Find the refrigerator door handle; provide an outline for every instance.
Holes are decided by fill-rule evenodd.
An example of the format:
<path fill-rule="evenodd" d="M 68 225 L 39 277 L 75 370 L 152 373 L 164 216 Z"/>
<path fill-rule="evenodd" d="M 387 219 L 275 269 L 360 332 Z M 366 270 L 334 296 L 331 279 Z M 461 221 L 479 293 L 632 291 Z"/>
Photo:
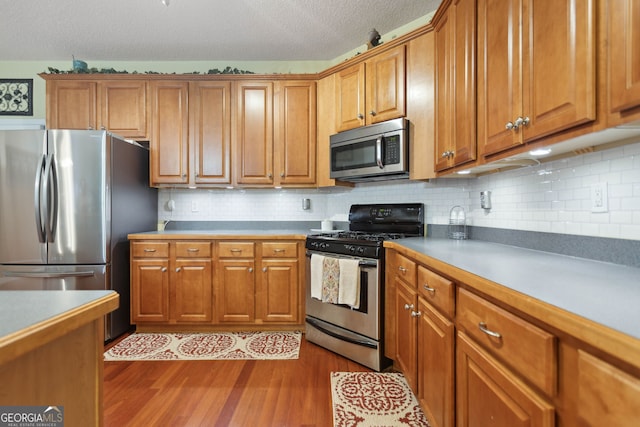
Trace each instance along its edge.
<path fill-rule="evenodd" d="M 49 154 L 47 157 L 45 166 L 43 191 L 44 195 L 46 216 L 45 221 L 45 227 L 47 239 L 49 243 L 53 243 L 55 241 L 55 237 L 58 209 L 58 194 L 57 177 L 55 159 L 53 154 Z M 50 192 L 49 185 L 53 187 Z"/>
<path fill-rule="evenodd" d="M 42 184 L 43 170 L 45 167 L 46 160 L 46 156 L 42 155 L 41 159 L 36 172 L 34 194 L 35 219 L 37 231 L 38 238 L 40 243 L 45 243 L 45 231 L 42 218 Z"/>
<path fill-rule="evenodd" d="M 15 277 L 38 278 L 54 278 L 77 277 L 90 277 L 95 275 L 95 271 L 88 271 L 66 272 L 35 272 L 13 271 L 6 271 L 1 274 L 6 277 Z"/>

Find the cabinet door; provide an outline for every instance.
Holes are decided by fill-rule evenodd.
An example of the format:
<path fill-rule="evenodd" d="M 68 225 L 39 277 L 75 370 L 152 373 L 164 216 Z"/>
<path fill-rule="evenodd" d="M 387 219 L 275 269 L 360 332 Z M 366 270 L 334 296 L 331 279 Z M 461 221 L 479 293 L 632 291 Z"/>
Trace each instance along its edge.
<path fill-rule="evenodd" d="M 421 314 L 418 323 L 418 397 L 427 416 L 431 427 L 454 427 L 454 345 L 455 335 L 453 323 L 444 317 L 434 308 L 419 297 L 418 302 L 418 309 Z"/>
<path fill-rule="evenodd" d="M 404 375 L 409 385 L 416 395 L 418 391 L 417 376 L 417 317 L 413 314 L 417 312 L 417 294 L 415 290 L 411 289 L 400 280 L 396 280 L 396 295 L 395 299 L 396 323 L 396 342 L 395 361 Z"/>
<path fill-rule="evenodd" d="M 629 426 L 636 425 L 640 419 L 640 379 L 629 374 L 583 351 L 578 351 L 578 378 L 577 407 L 580 426 L 590 427 L 603 426 Z"/>
<path fill-rule="evenodd" d="M 210 81 L 212 82 L 191 82 L 189 89 L 189 102 L 190 130 L 189 134 L 194 160 L 193 180 L 197 184 L 231 184 L 231 178 L 231 109 L 230 105 L 231 95 L 231 82 Z"/>
<path fill-rule="evenodd" d="M 508 371 L 498 362 L 486 353 L 464 334 L 459 332 L 457 340 L 456 385 L 456 411 L 458 427 L 553 427 L 555 423 L 555 412 L 553 406 L 539 396 Z"/>
<path fill-rule="evenodd" d="M 336 130 L 339 132 L 365 125 L 365 63 L 360 63 L 338 72 L 335 76 L 335 96 Z"/>
<path fill-rule="evenodd" d="M 256 318 L 262 321 L 267 322 L 299 323 L 299 269 L 297 260 L 281 260 L 262 260 L 261 276 L 256 289 Z"/>
<path fill-rule="evenodd" d="M 528 32 L 526 24 L 523 27 L 522 53 L 523 57 L 523 105 L 517 115 L 529 119 L 529 124 L 523 127 L 524 139 L 528 142 L 574 126 L 594 120 L 596 116 L 596 17 L 594 0 L 546 0 L 544 1 L 529 2 L 527 12 L 524 17 L 524 23 L 531 23 Z M 488 95 L 495 96 L 495 90 Z M 640 12 L 640 8 L 636 8 L 636 12 Z"/>
<path fill-rule="evenodd" d="M 46 92 L 47 104 L 46 108 L 47 112 L 46 125 L 48 129 L 80 129 L 82 130 L 98 128 L 97 117 L 97 86 L 96 82 L 86 81 L 79 81 L 49 80 L 47 83 Z"/>
<path fill-rule="evenodd" d="M 607 60 L 608 66 L 608 91 L 610 112 L 617 113 L 640 106 L 640 2 L 633 0 L 616 0 L 607 2 L 608 12 L 608 56 Z"/>
<path fill-rule="evenodd" d="M 405 46 L 401 45 L 377 55 L 367 61 L 365 70 L 366 92 L 365 97 L 366 107 L 365 112 L 367 124 L 377 123 L 383 121 L 405 116 L 406 109 L 405 98 Z"/>
<path fill-rule="evenodd" d="M 215 296 L 217 317 L 219 322 L 230 323 L 246 323 L 255 321 L 255 287 L 254 262 L 246 260 L 218 260 L 217 277 L 217 283 Z"/>
<path fill-rule="evenodd" d="M 173 291 L 173 296 L 171 305 L 173 309 L 173 318 L 179 322 L 210 322 L 212 318 L 212 269 L 210 260 L 176 260 L 174 266 L 174 271 L 172 283 Z"/>
<path fill-rule="evenodd" d="M 131 263 L 131 315 L 132 323 L 155 322 L 167 322 L 169 319 L 169 264 L 168 260 L 141 259 L 134 259 Z"/>
<path fill-rule="evenodd" d="M 435 31 L 436 69 L 436 83 L 437 87 L 435 100 L 436 106 L 436 113 L 435 158 L 435 171 L 442 171 L 448 169 L 451 163 L 450 149 L 453 139 L 453 130 L 455 126 L 453 119 L 453 107 L 454 81 L 453 64 L 454 60 L 453 51 L 453 34 L 454 27 L 450 20 L 452 14 L 448 8 L 446 13 L 436 22 Z"/>
<path fill-rule="evenodd" d="M 149 87 L 151 100 L 152 128 L 150 145 L 151 165 L 151 185 L 166 184 L 183 184 L 188 182 L 189 176 L 188 123 L 188 82 L 176 81 L 152 81 Z"/>
<path fill-rule="evenodd" d="M 446 13 L 436 25 L 437 91 L 437 122 L 435 160 L 435 170 L 440 171 L 475 160 L 476 156 L 476 33 L 476 0 L 455 0 L 448 7 Z"/>
<path fill-rule="evenodd" d="M 477 68 L 478 144 L 485 156 L 493 154 L 524 143 L 522 133 L 507 129 L 507 123 L 513 123 L 521 113 L 522 105 L 522 68 L 521 33 L 526 34 L 529 30 L 529 20 L 524 17 L 524 0 L 477 0 L 477 31 L 478 37 Z"/>
<path fill-rule="evenodd" d="M 103 81 L 99 83 L 100 97 L 100 127 L 120 135 L 127 138 L 142 140 L 148 139 L 147 103 L 146 98 L 146 81 Z"/>
<path fill-rule="evenodd" d="M 316 180 L 316 88 L 315 82 L 305 81 L 290 81 L 288 82 L 277 82 L 275 86 L 274 103 L 276 109 L 274 113 L 275 135 L 275 163 L 276 183 L 285 185 L 314 184 Z"/>
<path fill-rule="evenodd" d="M 273 173 L 273 84 L 269 82 L 237 82 L 235 86 L 235 97 L 236 103 L 234 108 L 235 114 L 233 118 L 234 140 L 233 144 L 236 162 L 235 168 L 236 180 L 238 184 L 270 185 L 274 184 Z"/>

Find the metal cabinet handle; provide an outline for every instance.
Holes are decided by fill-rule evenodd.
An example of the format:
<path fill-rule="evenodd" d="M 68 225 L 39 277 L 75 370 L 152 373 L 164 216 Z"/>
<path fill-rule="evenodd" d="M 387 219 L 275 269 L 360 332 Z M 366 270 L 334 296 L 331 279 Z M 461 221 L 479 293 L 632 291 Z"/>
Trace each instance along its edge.
<path fill-rule="evenodd" d="M 507 130 L 511 130 L 514 129 L 514 123 L 510 121 L 506 123 L 505 127 Z"/>
<path fill-rule="evenodd" d="M 262 270 L 263 272 L 267 272 L 268 270 L 268 268 L 267 267 L 263 267 Z"/>
<path fill-rule="evenodd" d="M 152 249 L 146 248 L 145 247 L 144 252 L 148 252 L 151 253 L 156 252 L 156 249 Z"/>
<path fill-rule="evenodd" d="M 421 316 L 421 312 L 419 311 L 415 312 L 417 311 L 411 311 L 411 317 L 412 317 L 416 318 Z"/>
<path fill-rule="evenodd" d="M 274 251 L 274 253 L 280 253 L 285 252 L 285 249 L 281 248 L 276 248 L 272 251 Z"/>
<path fill-rule="evenodd" d="M 285 173 L 283 172 L 281 172 L 280 175 L 280 177 L 285 177 Z"/>
<path fill-rule="evenodd" d="M 423 289 L 435 295 L 436 289 L 429 286 L 427 285 L 429 284 L 424 284 L 423 287 Z"/>
<path fill-rule="evenodd" d="M 358 113 L 357 118 L 361 120 L 364 119 L 364 115 L 362 113 Z"/>
<path fill-rule="evenodd" d="M 372 116 L 375 116 L 376 114 L 377 113 L 373 110 L 372 110 L 368 113 Z"/>
<path fill-rule="evenodd" d="M 480 322 L 478 325 L 480 330 L 484 333 L 490 336 L 499 339 L 503 336 L 499 333 L 488 329 L 487 324 L 484 322 Z"/>
<path fill-rule="evenodd" d="M 253 268 L 251 266 L 249 269 L 248 267 L 248 272 L 252 273 L 253 272 Z"/>
<path fill-rule="evenodd" d="M 404 309 L 407 310 L 412 310 L 414 307 L 414 305 L 412 304 L 405 304 Z"/>
<path fill-rule="evenodd" d="M 175 269 L 175 272 L 180 272 L 181 270 L 181 268 L 179 267 Z"/>
<path fill-rule="evenodd" d="M 190 252 L 199 252 L 199 248 L 188 248 L 187 251 Z"/>
<path fill-rule="evenodd" d="M 231 252 L 236 253 L 238 252 L 242 252 L 242 249 L 235 248 L 231 248 L 230 251 Z"/>
<path fill-rule="evenodd" d="M 167 268 L 166 267 L 162 267 L 161 270 L 161 272 L 166 272 L 167 270 Z"/>
<path fill-rule="evenodd" d="M 406 273 L 407 271 L 407 269 L 405 267 L 401 266 L 398 267 L 398 268 L 402 273 Z"/>

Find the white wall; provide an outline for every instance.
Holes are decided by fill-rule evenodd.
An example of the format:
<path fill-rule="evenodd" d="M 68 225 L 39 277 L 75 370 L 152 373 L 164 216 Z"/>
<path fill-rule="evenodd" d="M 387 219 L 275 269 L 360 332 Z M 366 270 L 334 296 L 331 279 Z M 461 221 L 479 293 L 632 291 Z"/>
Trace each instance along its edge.
<path fill-rule="evenodd" d="M 468 213 L 470 224 L 487 227 L 640 240 L 640 141 L 634 144 L 501 173 L 466 179 L 438 179 L 431 182 L 393 182 L 359 185 L 352 189 L 284 190 L 161 190 L 159 200 L 159 219 L 210 221 L 312 221 L 330 217 L 336 220 L 346 220 L 350 204 L 366 203 L 423 202 L 426 206 L 426 221 L 431 224 L 447 224 L 449 211 L 455 205 L 462 205 Z M 607 182 L 609 211 L 605 213 L 591 213 L 590 185 L 598 182 Z M 488 213 L 480 208 L 479 192 L 483 190 L 491 190 L 493 207 Z M 171 197 L 176 203 L 176 209 L 171 213 L 164 206 Z M 311 210 L 302 210 L 302 198 L 311 198 Z"/>

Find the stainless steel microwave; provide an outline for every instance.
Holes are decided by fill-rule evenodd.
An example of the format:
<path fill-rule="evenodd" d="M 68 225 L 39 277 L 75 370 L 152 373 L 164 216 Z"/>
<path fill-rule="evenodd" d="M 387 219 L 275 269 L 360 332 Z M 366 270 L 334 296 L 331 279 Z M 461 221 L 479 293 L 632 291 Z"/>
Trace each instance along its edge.
<path fill-rule="evenodd" d="M 405 179 L 409 177 L 409 120 L 400 118 L 338 133 L 330 137 L 330 177 L 338 180 L 354 182 L 361 182 L 396 179 Z"/>

